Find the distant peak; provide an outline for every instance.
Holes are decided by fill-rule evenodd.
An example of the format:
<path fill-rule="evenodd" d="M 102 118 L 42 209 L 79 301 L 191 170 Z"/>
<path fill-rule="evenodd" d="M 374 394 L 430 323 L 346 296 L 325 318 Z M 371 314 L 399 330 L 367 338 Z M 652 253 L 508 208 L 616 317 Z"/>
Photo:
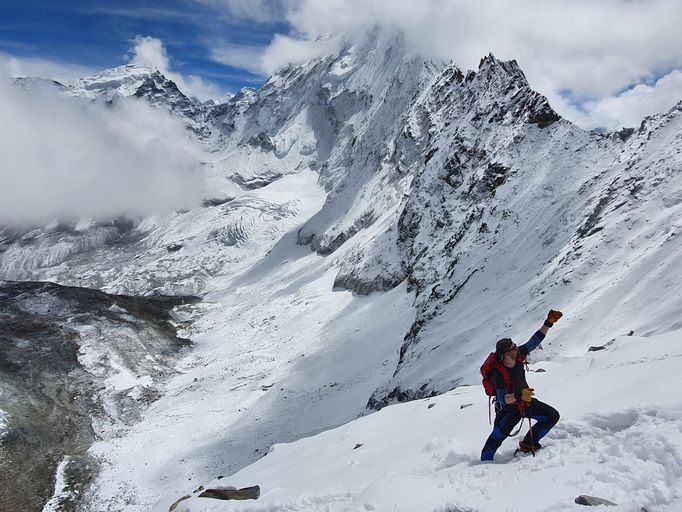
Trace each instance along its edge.
<path fill-rule="evenodd" d="M 145 80 L 159 72 L 157 69 L 145 66 L 136 63 L 132 63 L 105 70 L 92 76 L 81 78 L 75 81 L 72 86 L 76 95 L 82 95 L 93 98 L 104 94 L 108 96 L 115 93 L 125 96 L 129 96 L 135 93 L 137 89 Z"/>
<path fill-rule="evenodd" d="M 132 63 L 104 70 L 96 74 L 78 79 L 78 82 L 83 83 L 103 82 L 103 81 L 127 79 L 143 79 L 155 73 L 160 73 L 156 68 L 149 67 L 134 63 Z"/>

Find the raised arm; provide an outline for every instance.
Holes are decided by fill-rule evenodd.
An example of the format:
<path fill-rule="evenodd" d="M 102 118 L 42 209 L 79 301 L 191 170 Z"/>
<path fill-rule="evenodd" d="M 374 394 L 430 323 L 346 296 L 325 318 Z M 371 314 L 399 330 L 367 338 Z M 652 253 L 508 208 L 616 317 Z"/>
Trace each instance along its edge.
<path fill-rule="evenodd" d="M 544 339 L 550 328 L 563 316 L 562 312 L 555 310 L 550 310 L 544 323 L 540 329 L 533 334 L 527 342 L 519 347 L 520 354 L 526 355 L 539 346 Z"/>

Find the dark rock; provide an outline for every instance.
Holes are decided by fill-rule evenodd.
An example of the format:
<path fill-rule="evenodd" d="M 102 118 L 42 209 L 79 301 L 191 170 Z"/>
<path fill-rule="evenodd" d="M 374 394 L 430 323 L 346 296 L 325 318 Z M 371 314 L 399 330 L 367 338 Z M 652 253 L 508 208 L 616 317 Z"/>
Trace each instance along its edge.
<path fill-rule="evenodd" d="M 424 164 L 427 164 L 436 153 L 437 153 L 438 149 L 439 148 L 432 148 L 427 154 L 424 161 Z"/>
<path fill-rule="evenodd" d="M 610 189 L 605 196 L 601 198 L 590 214 L 586 219 L 583 225 L 578 229 L 577 234 L 580 238 L 588 237 L 603 229 L 603 227 L 597 227 L 597 225 L 601 220 L 606 208 L 613 200 L 615 192 Z"/>
<path fill-rule="evenodd" d="M 207 489 L 198 496 L 201 498 L 211 498 L 223 500 L 241 500 L 258 499 L 260 495 L 260 486 L 253 486 L 239 489 Z"/>
<path fill-rule="evenodd" d="M 180 250 L 183 246 L 184 245 L 179 243 L 175 243 L 166 246 L 166 250 L 169 252 L 176 252 Z"/>
<path fill-rule="evenodd" d="M 363 443 L 359 443 L 355 445 L 353 449 L 354 450 L 359 448 L 363 446 Z"/>
<path fill-rule="evenodd" d="M 406 275 L 399 273 L 391 275 L 384 275 L 374 276 L 370 278 L 366 278 L 353 274 L 343 274 L 339 273 L 335 279 L 333 286 L 333 291 L 346 290 L 365 296 L 377 292 L 382 292 L 390 290 L 397 286 L 404 281 Z"/>
<path fill-rule="evenodd" d="M 545 128 L 560 120 L 561 118 L 547 103 L 536 110 L 532 111 L 529 115 L 528 122 L 532 124 L 536 124 L 540 128 Z"/>
<path fill-rule="evenodd" d="M 404 402 L 426 398 L 430 398 L 439 395 L 435 391 L 431 391 L 426 389 L 427 384 L 418 390 L 403 390 L 398 386 L 386 394 L 380 390 L 374 392 L 368 401 L 367 408 L 374 410 L 379 410 L 388 405 L 398 402 Z"/>
<path fill-rule="evenodd" d="M 248 142 L 249 145 L 263 149 L 265 151 L 270 151 L 274 150 L 274 145 L 272 141 L 268 135 L 263 132 L 259 132 L 258 135 L 252 137 Z"/>
<path fill-rule="evenodd" d="M 634 134 L 635 130 L 634 128 L 623 128 L 623 129 L 617 132 L 616 131 L 616 136 L 622 140 L 622 141 L 626 141 L 628 139 Z"/>
<path fill-rule="evenodd" d="M 238 173 L 236 173 L 230 178 L 236 183 L 246 190 L 253 190 L 262 188 L 282 178 L 283 174 L 279 173 L 257 175 L 255 176 L 245 177 Z"/>
<path fill-rule="evenodd" d="M 202 201 L 202 206 L 205 207 L 212 207 L 219 206 L 231 201 L 235 198 L 229 197 L 225 198 L 222 198 L 206 199 Z"/>
<path fill-rule="evenodd" d="M 320 255 L 325 256 L 330 254 L 337 250 L 342 245 L 360 231 L 372 225 L 378 217 L 378 214 L 371 209 L 365 211 L 356 219 L 352 225 L 345 230 L 337 234 L 328 234 L 318 237 L 313 236 L 311 243 L 311 247 Z M 299 233 L 299 241 L 300 239 L 300 231 Z"/>
<path fill-rule="evenodd" d="M 591 346 L 588 348 L 588 352 L 593 352 L 597 351 L 606 350 L 606 346 L 602 345 L 603 346 Z"/>
<path fill-rule="evenodd" d="M 584 495 L 580 495 L 574 500 L 576 504 L 588 506 L 597 506 L 601 505 L 612 506 L 616 506 L 616 504 L 608 500 L 602 498 Z"/>

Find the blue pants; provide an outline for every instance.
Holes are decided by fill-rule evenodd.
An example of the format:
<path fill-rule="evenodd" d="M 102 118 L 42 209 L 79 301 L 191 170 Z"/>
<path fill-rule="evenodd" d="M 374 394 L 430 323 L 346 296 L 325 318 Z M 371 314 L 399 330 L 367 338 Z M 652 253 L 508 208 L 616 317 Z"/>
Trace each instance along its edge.
<path fill-rule="evenodd" d="M 519 409 L 515 406 L 501 409 L 497 411 L 493 429 L 484 446 L 481 455 L 481 461 L 489 461 L 493 459 L 495 453 L 502 443 L 511 433 L 522 418 L 530 418 L 536 420 L 536 423 L 525 437 L 522 442 L 529 445 L 537 445 L 540 439 L 542 439 L 559 420 L 559 413 L 552 407 L 533 398 L 531 403 L 525 407 L 523 416 Z"/>

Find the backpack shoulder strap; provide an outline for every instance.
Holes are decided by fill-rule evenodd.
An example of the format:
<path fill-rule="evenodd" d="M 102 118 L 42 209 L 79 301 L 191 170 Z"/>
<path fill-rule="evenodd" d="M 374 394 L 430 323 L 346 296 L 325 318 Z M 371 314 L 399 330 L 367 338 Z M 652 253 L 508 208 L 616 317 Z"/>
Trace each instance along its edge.
<path fill-rule="evenodd" d="M 493 370 L 497 370 L 503 377 L 505 382 L 506 387 L 509 388 L 511 383 L 511 381 L 509 371 L 502 363 L 498 362 L 497 361 L 493 367 Z"/>

